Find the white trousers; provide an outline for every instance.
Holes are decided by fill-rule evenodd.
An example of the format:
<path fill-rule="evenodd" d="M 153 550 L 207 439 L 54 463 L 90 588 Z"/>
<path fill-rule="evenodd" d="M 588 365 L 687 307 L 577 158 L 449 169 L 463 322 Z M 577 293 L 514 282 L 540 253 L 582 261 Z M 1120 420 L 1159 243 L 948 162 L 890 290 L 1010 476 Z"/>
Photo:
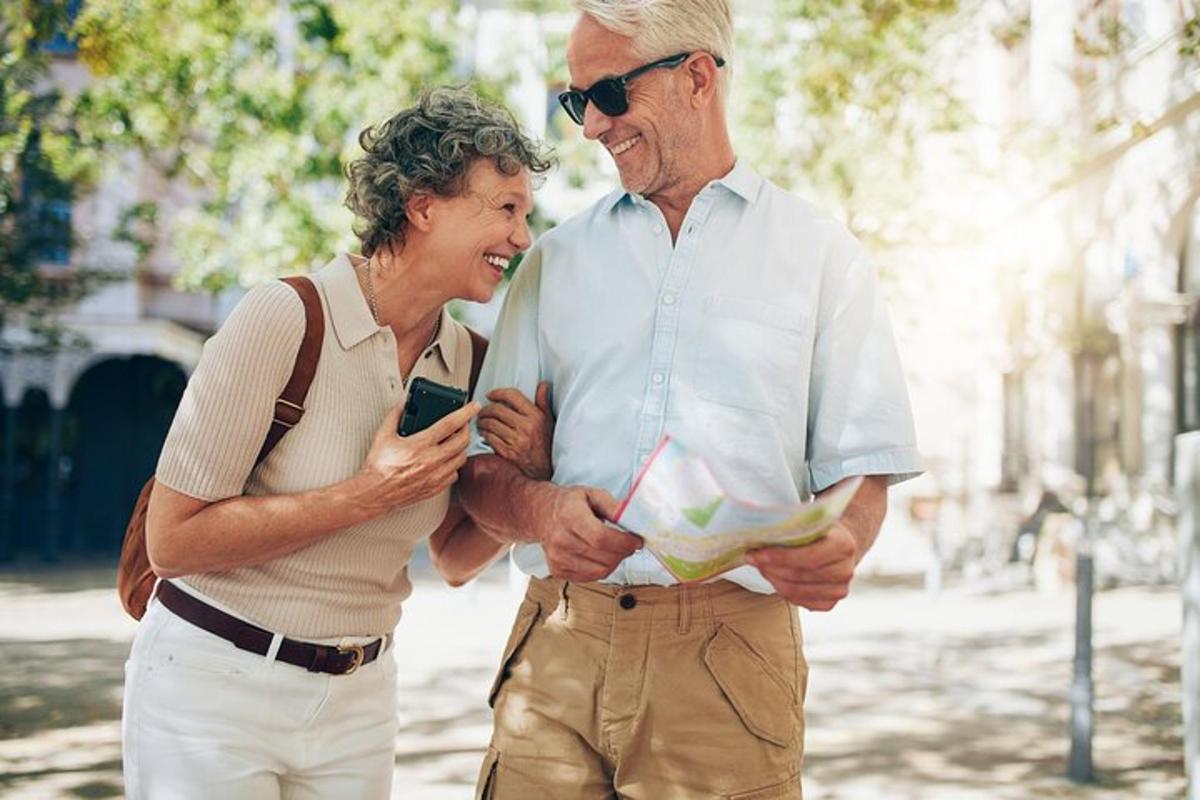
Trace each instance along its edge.
<path fill-rule="evenodd" d="M 305 800 L 355 798 L 388 798 L 393 777 L 396 730 L 396 666 L 391 648 L 350 675 L 325 675 L 244 651 L 174 615 L 155 599 L 139 625 L 126 670 L 122 734 L 126 796 L 131 800 Z M 373 639 L 350 636 L 336 644 L 365 644 Z M 272 658 L 280 642 L 278 635 L 269 654 Z"/>

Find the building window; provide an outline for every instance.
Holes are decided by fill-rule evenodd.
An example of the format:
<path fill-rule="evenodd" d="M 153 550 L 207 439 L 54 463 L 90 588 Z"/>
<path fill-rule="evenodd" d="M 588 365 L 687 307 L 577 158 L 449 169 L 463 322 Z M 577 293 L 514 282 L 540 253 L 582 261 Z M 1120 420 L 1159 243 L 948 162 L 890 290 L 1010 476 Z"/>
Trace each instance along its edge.
<path fill-rule="evenodd" d="M 36 158 L 26 166 L 22 179 L 21 191 L 27 248 L 35 262 L 62 265 L 69 264 L 72 239 L 72 210 L 71 187 L 41 165 Z"/>
<path fill-rule="evenodd" d="M 78 48 L 73 34 L 72 29 L 81 9 L 82 0 L 67 0 L 65 10 L 65 15 L 59 28 L 50 39 L 42 44 L 40 49 L 44 52 L 54 56 L 65 57 L 74 57 L 77 53 Z M 48 0 L 49 3 L 55 0 Z"/>

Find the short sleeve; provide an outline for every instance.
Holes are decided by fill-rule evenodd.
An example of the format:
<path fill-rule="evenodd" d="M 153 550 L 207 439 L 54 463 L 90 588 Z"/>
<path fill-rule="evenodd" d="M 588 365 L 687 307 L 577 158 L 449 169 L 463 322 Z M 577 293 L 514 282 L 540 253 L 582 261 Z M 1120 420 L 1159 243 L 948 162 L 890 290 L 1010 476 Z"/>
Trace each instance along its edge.
<path fill-rule="evenodd" d="M 219 331 L 206 343 L 199 364 L 190 379 L 163 446 L 156 473 L 156 480 L 182 493 L 201 500 L 215 501 L 242 494 L 274 414 L 275 402 L 291 374 L 304 333 L 305 315 L 301 298 L 283 282 L 277 281 L 250 290 Z"/>
<path fill-rule="evenodd" d="M 540 376 L 540 352 L 538 330 L 538 302 L 540 291 L 543 247 L 536 243 L 522 260 L 508 288 L 480 374 L 474 395 L 475 399 L 486 405 L 486 394 L 493 389 L 511 387 L 518 389 L 527 397 L 534 398 Z M 491 454 L 492 450 L 482 437 L 473 421 L 468 455 Z"/>
<path fill-rule="evenodd" d="M 817 492 L 854 475 L 887 475 L 892 484 L 920 475 L 921 469 L 910 405 L 901 363 L 876 273 L 856 242 L 840 260 L 841 268 L 830 265 L 824 283 L 814 346 L 808 415 L 808 460 L 811 488 Z"/>

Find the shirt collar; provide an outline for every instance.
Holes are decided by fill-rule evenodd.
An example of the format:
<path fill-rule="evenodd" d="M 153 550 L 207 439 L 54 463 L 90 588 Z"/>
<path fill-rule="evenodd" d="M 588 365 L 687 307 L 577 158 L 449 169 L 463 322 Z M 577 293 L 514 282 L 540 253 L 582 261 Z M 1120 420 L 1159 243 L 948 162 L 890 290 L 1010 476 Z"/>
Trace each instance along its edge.
<path fill-rule="evenodd" d="M 447 307 L 443 306 L 440 317 L 438 332 L 432 346 L 439 356 L 449 374 L 456 374 L 456 368 L 458 349 L 458 326 L 451 316 Z"/>
<path fill-rule="evenodd" d="M 343 349 L 348 350 L 365 340 L 380 330 L 373 318 L 367 301 L 359 285 L 354 266 L 348 254 L 340 253 L 317 272 L 316 277 L 323 288 L 330 318 L 337 340 Z"/>
<path fill-rule="evenodd" d="M 317 272 L 315 276 L 323 289 L 330 319 L 338 342 L 344 350 L 349 350 L 384 329 L 376 324 L 367 301 L 359 284 L 354 264 L 349 254 L 340 253 Z M 445 305 L 441 311 L 438 333 L 432 344 L 449 373 L 454 373 L 457 357 L 456 325 Z"/>
<path fill-rule="evenodd" d="M 763 179 L 749 166 L 739 159 L 727 174 L 713 181 L 709 185 L 722 186 L 750 203 L 755 202 L 761 190 Z M 627 199 L 634 204 L 648 202 L 642 196 L 633 194 L 622 188 L 618 188 L 601 199 L 600 206 L 607 212 L 613 211 L 622 201 Z"/>
<path fill-rule="evenodd" d="M 730 172 L 713 183 L 724 187 L 741 197 L 749 203 L 753 204 L 761 193 L 763 178 L 740 159 L 735 162 Z"/>

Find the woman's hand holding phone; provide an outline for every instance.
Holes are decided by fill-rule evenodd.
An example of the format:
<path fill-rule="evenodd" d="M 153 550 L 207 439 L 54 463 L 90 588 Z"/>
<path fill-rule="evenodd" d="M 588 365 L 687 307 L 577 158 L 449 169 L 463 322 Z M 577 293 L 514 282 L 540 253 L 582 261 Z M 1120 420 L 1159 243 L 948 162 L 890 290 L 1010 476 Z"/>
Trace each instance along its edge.
<path fill-rule="evenodd" d="M 466 463 L 471 421 L 480 410 L 479 403 L 470 402 L 464 407 L 445 416 L 426 429 L 405 437 L 397 435 L 397 428 L 403 409 L 401 404 L 391 410 L 378 427 L 360 473 L 368 486 L 368 496 L 381 507 L 381 512 L 410 505 L 435 496 L 451 486 L 457 480 L 458 470 Z"/>

